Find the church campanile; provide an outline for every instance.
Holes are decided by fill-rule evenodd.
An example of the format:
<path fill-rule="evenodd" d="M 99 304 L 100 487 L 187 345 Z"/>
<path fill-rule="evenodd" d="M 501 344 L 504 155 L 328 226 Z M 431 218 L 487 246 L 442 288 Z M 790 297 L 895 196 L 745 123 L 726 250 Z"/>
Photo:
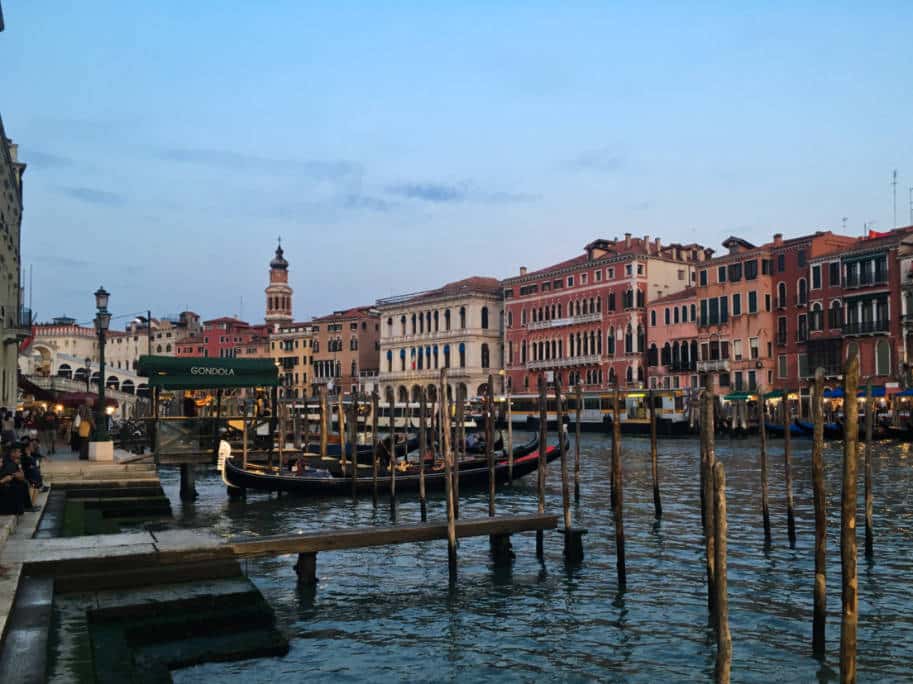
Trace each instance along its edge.
<path fill-rule="evenodd" d="M 270 282 L 265 291 L 266 295 L 266 309 L 265 322 L 274 329 L 292 323 L 292 298 L 293 290 L 288 284 L 288 261 L 284 258 L 280 240 L 274 256 L 270 263 Z"/>

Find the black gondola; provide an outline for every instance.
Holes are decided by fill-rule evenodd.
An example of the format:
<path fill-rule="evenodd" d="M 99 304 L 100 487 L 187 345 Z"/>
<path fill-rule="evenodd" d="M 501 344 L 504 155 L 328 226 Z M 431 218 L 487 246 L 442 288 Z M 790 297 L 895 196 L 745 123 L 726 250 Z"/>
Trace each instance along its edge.
<path fill-rule="evenodd" d="M 405 444 L 401 441 L 397 441 L 396 450 L 397 457 L 401 457 L 418 448 L 419 444 L 419 438 L 416 434 L 409 437 Z M 357 446 L 358 462 L 362 464 L 371 464 L 373 459 L 373 444 L 362 444 Z M 338 435 L 334 435 L 336 441 L 327 443 L 327 456 L 338 459 L 341 452 Z M 312 453 L 320 453 L 320 442 L 306 444 L 306 450 Z M 389 436 L 379 441 L 381 452 L 385 454 L 389 449 Z M 346 456 L 351 459 L 353 444 L 346 442 Z"/>
<path fill-rule="evenodd" d="M 220 460 L 220 468 L 224 482 L 231 488 L 286 492 L 309 496 L 352 495 L 352 478 L 348 476 L 336 476 L 325 470 L 307 469 L 303 475 L 281 474 L 269 469 L 245 470 L 230 457 Z M 471 463 L 461 463 L 459 473 L 460 487 L 488 486 L 489 467 L 481 458 Z M 539 449 L 520 458 L 514 459 L 513 468 L 513 479 L 519 479 L 537 470 L 539 459 Z M 396 486 L 398 491 L 417 491 L 420 479 L 418 469 L 414 467 L 405 472 L 396 472 Z M 425 469 L 425 482 L 427 490 L 442 490 L 446 484 L 445 469 Z M 495 477 L 497 486 L 507 482 L 509 475 L 509 462 L 502 457 L 495 465 Z M 358 477 L 357 488 L 359 492 L 368 493 L 373 489 L 373 479 L 369 476 Z M 561 455 L 558 446 L 554 445 L 546 448 L 546 458 L 549 463 Z M 383 490 L 390 487 L 390 475 L 378 476 L 378 487 Z"/>

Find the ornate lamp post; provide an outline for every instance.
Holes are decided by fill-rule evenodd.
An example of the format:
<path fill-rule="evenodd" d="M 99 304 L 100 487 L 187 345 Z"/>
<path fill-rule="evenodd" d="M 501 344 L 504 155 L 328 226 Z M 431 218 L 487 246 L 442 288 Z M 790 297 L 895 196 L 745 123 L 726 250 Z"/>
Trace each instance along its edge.
<path fill-rule="evenodd" d="M 90 384 L 91 370 L 90 372 L 91 364 L 91 358 L 86 356 L 85 360 L 85 367 L 86 373 L 85 377 L 86 385 L 86 393 L 90 392 Z"/>
<path fill-rule="evenodd" d="M 94 442 L 105 442 L 109 440 L 107 429 L 107 419 L 105 403 L 105 391 L 106 387 L 105 372 L 105 353 L 106 333 L 110 324 L 111 315 L 108 310 L 109 293 L 102 286 L 94 293 L 96 302 L 97 312 L 94 322 L 98 337 L 99 353 L 99 383 L 98 400 L 96 408 L 96 420 Z"/>

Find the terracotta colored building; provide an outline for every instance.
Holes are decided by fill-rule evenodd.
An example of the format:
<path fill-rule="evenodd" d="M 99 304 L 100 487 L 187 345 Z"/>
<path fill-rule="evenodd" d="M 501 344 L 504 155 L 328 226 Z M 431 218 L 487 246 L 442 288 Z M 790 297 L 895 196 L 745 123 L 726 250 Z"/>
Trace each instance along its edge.
<path fill-rule="evenodd" d="M 699 351 L 696 300 L 696 287 L 690 287 L 679 292 L 650 302 L 649 311 L 647 367 L 648 385 L 650 389 L 677 389 L 698 386 L 697 364 Z"/>
<path fill-rule="evenodd" d="M 334 387 L 341 388 L 344 393 L 359 390 L 361 373 L 372 372 L 376 374 L 379 368 L 380 333 L 379 314 L 373 306 L 361 306 L 313 319 L 311 323 L 313 345 L 311 359 L 313 367 L 311 377 L 313 393 L 316 394 L 320 385 L 327 385 L 332 381 Z"/>
<path fill-rule="evenodd" d="M 521 268 L 520 274 L 503 281 L 505 304 L 505 368 L 510 386 L 517 393 L 535 391 L 538 371 L 553 371 L 564 385 L 583 384 L 586 389 L 604 388 L 616 384 L 632 388 L 646 386 L 647 316 L 648 302 L 676 293 L 694 284 L 695 265 L 709 259 L 712 252 L 697 244 L 664 246 L 659 239 L 635 238 L 628 232 L 623 240 L 597 240 L 585 246 L 583 255 L 533 272 Z"/>
<path fill-rule="evenodd" d="M 233 358 L 243 355 L 250 356 L 249 350 L 268 337 L 268 328 L 264 325 L 253 325 L 232 317 L 222 317 L 203 322 L 202 332 L 197 336 L 183 339 L 177 343 L 175 355 L 179 357 L 190 357 Z"/>

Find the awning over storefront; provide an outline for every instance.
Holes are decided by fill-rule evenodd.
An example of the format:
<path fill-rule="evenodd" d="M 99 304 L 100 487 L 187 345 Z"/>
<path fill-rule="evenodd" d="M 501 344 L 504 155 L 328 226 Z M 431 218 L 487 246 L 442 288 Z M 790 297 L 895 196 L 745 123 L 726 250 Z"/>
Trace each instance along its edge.
<path fill-rule="evenodd" d="M 724 396 L 723 399 L 730 401 L 743 401 L 755 399 L 756 395 L 746 392 L 734 392 Z"/>
<path fill-rule="evenodd" d="M 837 387 L 832 389 L 826 389 L 823 394 L 823 398 L 844 398 L 844 391 L 842 387 Z"/>
<path fill-rule="evenodd" d="M 913 396 L 913 388 L 907 388 L 896 394 L 895 396 L 906 397 L 908 397 Z"/>
<path fill-rule="evenodd" d="M 880 398 L 885 397 L 885 386 L 872 386 L 872 398 Z M 867 389 L 863 388 L 858 391 L 857 396 L 858 397 L 862 398 L 866 397 L 866 390 Z"/>
<path fill-rule="evenodd" d="M 784 390 L 774 390 L 763 395 L 764 400 L 777 399 L 782 399 L 784 396 Z"/>
<path fill-rule="evenodd" d="M 149 386 L 165 389 L 199 389 L 222 388 L 263 387 L 278 385 L 278 370 L 271 359 L 202 358 L 179 358 L 159 356 L 140 356 L 137 371 L 139 375 L 149 377 Z"/>

